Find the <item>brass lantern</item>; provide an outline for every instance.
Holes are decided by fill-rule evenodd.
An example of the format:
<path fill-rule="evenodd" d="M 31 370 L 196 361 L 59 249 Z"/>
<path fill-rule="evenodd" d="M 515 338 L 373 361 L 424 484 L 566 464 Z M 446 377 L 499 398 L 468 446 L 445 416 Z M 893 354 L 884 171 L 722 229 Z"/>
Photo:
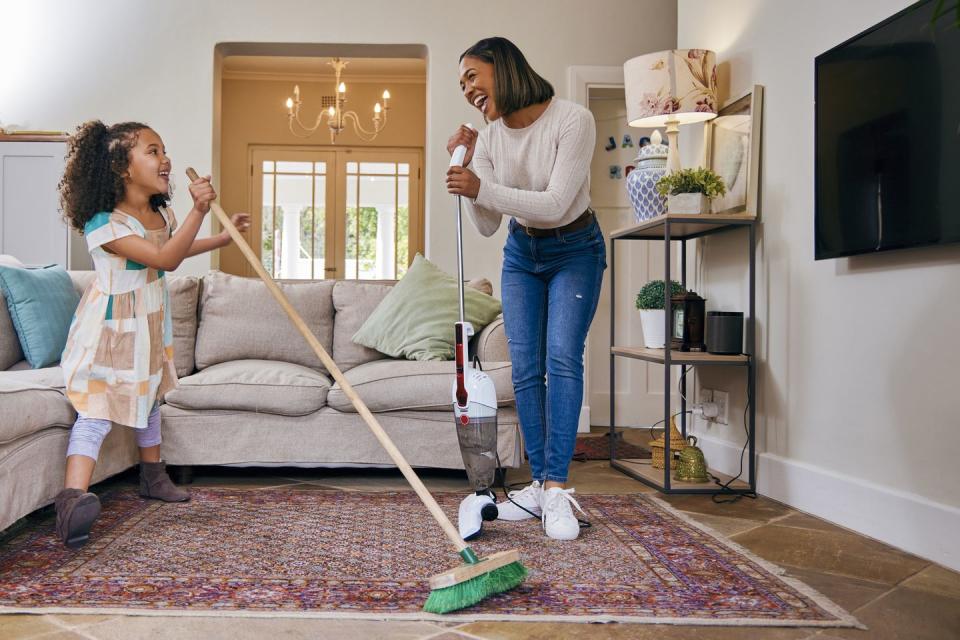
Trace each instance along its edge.
<path fill-rule="evenodd" d="M 673 334 L 671 338 L 671 348 L 675 350 L 701 352 L 706 350 L 704 339 L 705 315 L 705 300 L 692 291 L 688 291 L 682 294 L 671 297 L 673 313 Z"/>

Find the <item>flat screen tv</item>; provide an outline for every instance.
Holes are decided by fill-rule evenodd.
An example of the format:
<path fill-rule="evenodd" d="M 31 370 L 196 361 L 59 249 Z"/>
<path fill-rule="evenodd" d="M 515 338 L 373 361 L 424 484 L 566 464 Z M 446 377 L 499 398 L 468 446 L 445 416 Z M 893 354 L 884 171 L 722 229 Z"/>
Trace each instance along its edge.
<path fill-rule="evenodd" d="M 815 256 L 817 260 L 926 245 L 960 242 L 960 28 L 956 25 L 955 0 L 947 0 L 947 13 L 934 20 L 936 0 L 921 1 L 815 58 Z"/>

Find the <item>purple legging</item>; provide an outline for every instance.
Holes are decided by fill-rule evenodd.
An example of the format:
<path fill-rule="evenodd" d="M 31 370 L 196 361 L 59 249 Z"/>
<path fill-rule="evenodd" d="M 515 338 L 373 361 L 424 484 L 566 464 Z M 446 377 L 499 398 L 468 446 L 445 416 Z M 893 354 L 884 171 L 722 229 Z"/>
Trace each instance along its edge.
<path fill-rule="evenodd" d="M 67 456 L 74 455 L 83 455 L 96 460 L 103 441 L 111 429 L 111 421 L 103 419 L 89 418 L 79 415 L 71 431 L 67 453 Z M 148 418 L 148 426 L 143 429 L 136 429 L 136 438 L 138 446 L 144 448 L 161 444 L 160 419 L 159 408 L 155 407 Z"/>

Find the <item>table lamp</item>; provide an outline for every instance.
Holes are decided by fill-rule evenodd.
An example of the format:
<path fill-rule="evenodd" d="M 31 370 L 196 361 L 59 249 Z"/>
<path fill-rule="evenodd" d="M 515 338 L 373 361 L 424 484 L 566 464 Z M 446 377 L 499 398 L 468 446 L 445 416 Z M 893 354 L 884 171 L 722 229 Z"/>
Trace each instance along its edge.
<path fill-rule="evenodd" d="M 630 59 L 623 64 L 628 125 L 636 127 L 656 127 L 665 125 L 669 143 L 667 169 L 670 174 L 681 169 L 678 147 L 678 125 L 705 121 L 717 116 L 717 105 L 716 54 L 712 51 L 701 49 L 670 50 L 647 54 Z"/>

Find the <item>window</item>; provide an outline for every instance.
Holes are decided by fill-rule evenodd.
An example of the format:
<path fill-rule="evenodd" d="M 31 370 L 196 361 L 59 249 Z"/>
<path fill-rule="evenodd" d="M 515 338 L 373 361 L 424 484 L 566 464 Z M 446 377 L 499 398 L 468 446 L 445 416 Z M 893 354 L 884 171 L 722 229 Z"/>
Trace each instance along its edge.
<path fill-rule="evenodd" d="M 264 268 L 276 278 L 287 279 L 339 278 L 344 279 L 398 279 L 404 275 L 415 253 L 423 250 L 423 227 L 420 206 L 420 151 L 373 149 L 369 148 L 322 151 L 256 148 L 252 153 L 253 195 L 261 218 L 253 223 L 260 230 L 259 253 Z"/>

